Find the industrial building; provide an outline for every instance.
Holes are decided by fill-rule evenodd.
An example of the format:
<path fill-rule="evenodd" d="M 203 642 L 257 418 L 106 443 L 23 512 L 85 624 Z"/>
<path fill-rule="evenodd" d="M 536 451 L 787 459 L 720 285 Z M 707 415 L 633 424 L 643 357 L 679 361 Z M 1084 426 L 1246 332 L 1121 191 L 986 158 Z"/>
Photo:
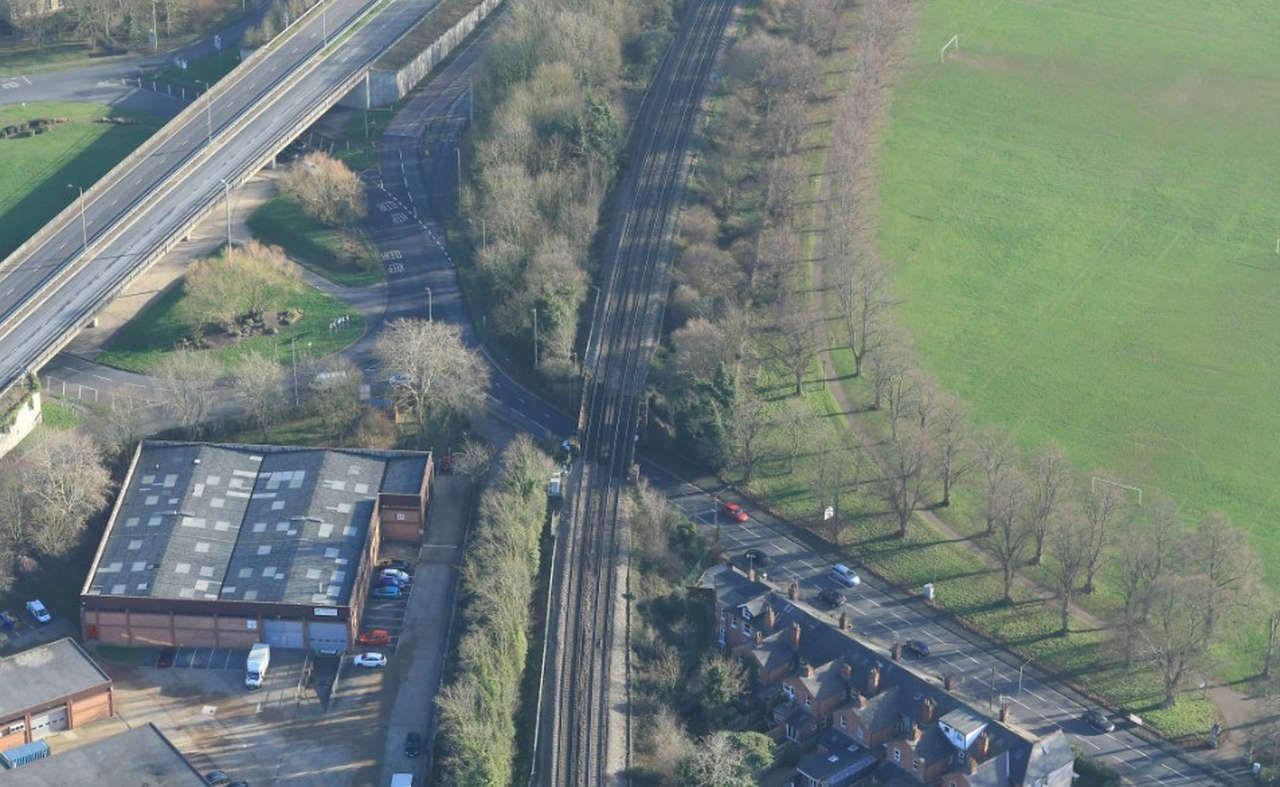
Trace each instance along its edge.
<path fill-rule="evenodd" d="M 278 647 L 342 652 L 352 646 L 382 539 L 421 543 L 433 469 L 430 453 L 145 441 L 135 453 L 80 597 L 83 638 L 107 645 L 246 648 L 259 641 Z"/>
<path fill-rule="evenodd" d="M 207 784 L 201 775 L 152 723 L 119 734 L 83 745 L 68 751 L 52 750 L 50 755 L 3 773 L 5 787 L 64 787 L 68 785 L 154 785 L 166 787 L 197 787 Z"/>
<path fill-rule="evenodd" d="M 72 638 L 68 637 L 0 658 L 0 751 L 9 750 L 60 731 L 73 729 L 115 714 L 112 681 Z"/>

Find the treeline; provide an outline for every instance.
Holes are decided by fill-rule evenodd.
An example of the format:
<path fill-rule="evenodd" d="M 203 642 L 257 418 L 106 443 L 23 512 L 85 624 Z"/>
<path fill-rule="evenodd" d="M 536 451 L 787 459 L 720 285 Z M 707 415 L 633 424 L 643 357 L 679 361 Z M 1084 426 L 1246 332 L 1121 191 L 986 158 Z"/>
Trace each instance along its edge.
<path fill-rule="evenodd" d="M 473 536 L 462 572 L 461 633 L 455 675 L 438 697 L 442 781 L 448 784 L 481 786 L 511 783 L 516 747 L 515 714 L 520 703 L 520 687 L 527 654 L 531 604 L 539 564 L 540 538 L 546 515 L 545 483 L 552 470 L 552 461 L 522 434 L 501 454 L 499 476 L 481 495 Z"/>
<path fill-rule="evenodd" d="M 266 44 L 295 21 L 310 8 L 316 4 L 319 0 L 272 0 L 261 21 L 245 30 L 241 45 L 248 48 L 255 48 Z"/>
<path fill-rule="evenodd" d="M 36 47 L 72 40 L 88 39 L 94 49 L 109 51 L 149 46 L 154 20 L 162 49 L 166 39 L 206 30 L 241 6 L 238 0 L 65 0 L 56 11 L 46 11 L 49 0 L 0 0 L 0 27 L 6 27 Z"/>
<path fill-rule="evenodd" d="M 699 787 L 757 784 L 757 776 L 773 764 L 773 741 L 757 731 L 765 721 L 744 713 L 735 705 L 750 685 L 749 675 L 740 663 L 720 657 L 714 649 L 710 610 L 704 600 L 690 597 L 681 579 L 697 566 L 706 546 L 687 517 L 669 504 L 665 496 L 643 481 L 622 503 L 621 516 L 630 530 L 631 589 L 636 605 L 632 636 L 632 708 L 637 754 L 634 776 L 645 783 Z"/>
<path fill-rule="evenodd" d="M 513 0 L 498 23 L 476 85 L 477 127 L 471 140 L 473 162 L 462 214 L 469 222 L 484 299 L 490 305 L 488 328 L 505 337 L 527 342 L 532 338 L 536 310 L 540 370 L 551 378 L 571 376 L 578 314 L 597 264 L 589 256 L 601 203 L 618 167 L 627 125 L 627 110 L 656 66 L 670 34 L 673 0 Z"/>

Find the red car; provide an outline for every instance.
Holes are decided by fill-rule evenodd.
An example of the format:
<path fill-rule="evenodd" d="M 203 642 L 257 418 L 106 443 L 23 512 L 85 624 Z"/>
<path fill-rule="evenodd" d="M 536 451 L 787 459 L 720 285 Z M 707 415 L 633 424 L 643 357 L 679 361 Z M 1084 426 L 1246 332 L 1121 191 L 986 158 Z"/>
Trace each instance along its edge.
<path fill-rule="evenodd" d="M 736 503 L 726 502 L 721 507 L 721 513 L 728 517 L 733 521 L 744 523 L 749 520 L 749 514 Z"/>
<path fill-rule="evenodd" d="M 373 630 L 361 633 L 358 637 L 359 644 L 366 645 L 386 645 L 390 644 L 391 638 L 389 632 L 384 629 L 373 629 Z"/>

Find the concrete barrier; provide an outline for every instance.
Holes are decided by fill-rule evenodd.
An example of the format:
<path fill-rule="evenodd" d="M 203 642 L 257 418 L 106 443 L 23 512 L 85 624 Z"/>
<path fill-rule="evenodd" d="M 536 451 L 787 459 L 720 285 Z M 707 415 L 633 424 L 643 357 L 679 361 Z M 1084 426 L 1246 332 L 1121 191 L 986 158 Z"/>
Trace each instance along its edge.
<path fill-rule="evenodd" d="M 406 60 L 402 48 L 414 46 L 414 36 L 423 28 L 439 23 L 439 14 L 448 14 L 451 9 L 449 0 L 444 0 L 371 67 L 367 81 L 362 83 L 338 103 L 342 106 L 360 109 L 368 107 L 385 107 L 400 101 L 428 76 L 453 50 L 469 36 L 489 14 L 501 4 L 503 0 L 480 0 L 453 24 Z M 366 85 L 370 98 L 366 104 Z"/>
<path fill-rule="evenodd" d="M 28 398 L 17 406 L 12 423 L 6 426 L 0 427 L 0 457 L 4 456 L 12 450 L 38 425 L 42 422 L 42 407 L 41 394 L 38 390 L 32 392 Z"/>

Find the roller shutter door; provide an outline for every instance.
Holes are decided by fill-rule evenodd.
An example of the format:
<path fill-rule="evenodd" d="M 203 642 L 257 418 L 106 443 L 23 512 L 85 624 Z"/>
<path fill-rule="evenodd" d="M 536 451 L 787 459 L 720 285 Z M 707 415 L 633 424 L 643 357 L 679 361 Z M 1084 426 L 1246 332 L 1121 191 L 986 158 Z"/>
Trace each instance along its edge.
<path fill-rule="evenodd" d="M 323 652 L 332 651 L 345 652 L 349 646 L 349 640 L 348 629 L 346 623 L 328 622 L 308 622 L 309 649 Z"/>
<path fill-rule="evenodd" d="M 63 705 L 39 714 L 31 715 L 31 739 L 34 741 L 68 728 L 67 706 Z"/>
<path fill-rule="evenodd" d="M 278 620 L 265 620 L 263 641 L 273 647 L 300 649 L 303 648 L 303 625 L 301 621 Z"/>

